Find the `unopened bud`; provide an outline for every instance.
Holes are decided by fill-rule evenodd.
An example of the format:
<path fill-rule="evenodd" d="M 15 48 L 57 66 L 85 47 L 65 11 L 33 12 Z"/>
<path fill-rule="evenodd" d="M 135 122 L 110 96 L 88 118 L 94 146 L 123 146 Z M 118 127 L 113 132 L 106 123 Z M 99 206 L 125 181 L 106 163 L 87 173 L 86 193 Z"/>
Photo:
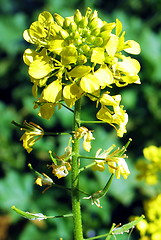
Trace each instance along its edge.
<path fill-rule="evenodd" d="M 60 15 L 56 13 L 54 14 L 54 18 L 58 25 L 63 26 L 64 18 Z"/>
<path fill-rule="evenodd" d="M 74 20 L 77 24 L 78 23 L 82 20 L 82 16 L 81 12 L 77 9 L 74 15 Z"/>
<path fill-rule="evenodd" d="M 96 37 L 94 40 L 93 44 L 96 46 L 101 46 L 103 43 L 103 39 L 100 37 Z"/>
<path fill-rule="evenodd" d="M 78 64 L 80 64 L 81 65 L 86 63 L 87 61 L 87 57 L 86 59 L 85 55 L 81 54 L 83 55 L 79 55 L 77 60 Z"/>
<path fill-rule="evenodd" d="M 77 24 L 74 22 L 72 22 L 69 27 L 70 27 L 71 31 L 75 31 L 77 28 Z"/>
<path fill-rule="evenodd" d="M 71 19 L 68 17 L 67 16 L 64 20 L 63 24 L 63 28 L 68 28 L 69 27 L 71 23 Z"/>
<path fill-rule="evenodd" d="M 85 17 L 83 17 L 79 24 L 79 26 L 83 28 L 87 26 L 88 24 L 88 19 Z"/>
<path fill-rule="evenodd" d="M 69 36 L 68 32 L 62 29 L 59 33 L 63 39 L 65 39 Z"/>

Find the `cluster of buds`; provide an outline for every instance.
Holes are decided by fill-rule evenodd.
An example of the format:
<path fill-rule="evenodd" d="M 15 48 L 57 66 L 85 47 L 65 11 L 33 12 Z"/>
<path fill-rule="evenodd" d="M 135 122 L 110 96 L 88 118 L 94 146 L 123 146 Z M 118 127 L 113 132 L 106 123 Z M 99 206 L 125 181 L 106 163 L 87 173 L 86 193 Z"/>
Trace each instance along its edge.
<path fill-rule="evenodd" d="M 97 106 L 101 103 L 101 108 L 97 114 L 97 118 L 110 124 L 116 128 L 118 136 L 122 137 L 126 131 L 127 115 L 123 107 L 119 105 L 121 99 L 120 95 L 114 96 L 110 96 L 110 92 L 106 92 L 106 98 L 112 98 L 105 101 L 104 92 L 105 87 L 110 89 L 113 85 L 120 87 L 133 83 L 141 83 L 138 74 L 140 69 L 140 65 L 138 61 L 129 56 L 125 56 L 122 51 L 132 54 L 140 54 L 140 47 L 138 43 L 132 40 L 124 41 L 125 32 L 122 29 L 122 24 L 117 18 L 116 22 L 108 23 L 98 18 L 97 11 L 93 11 L 88 7 L 84 17 L 81 13 L 78 9 L 73 16 L 64 18 L 57 14 L 52 15 L 48 12 L 44 11 L 39 15 L 38 20 L 32 23 L 29 29 L 24 31 L 24 39 L 32 44 L 36 45 L 36 50 L 26 49 L 23 57 L 25 62 L 29 67 L 29 73 L 31 81 L 33 85 L 32 91 L 34 96 L 38 98 L 35 104 L 35 108 L 40 107 L 39 115 L 44 118 L 50 119 L 53 114 L 56 105 L 60 106 L 60 101 L 65 101 L 68 107 L 72 107 L 78 99 L 83 96 L 87 96 L 93 101 L 97 101 Z M 110 109 L 112 105 L 113 110 Z M 117 129 L 115 125 L 119 126 Z M 39 93 L 38 89 L 41 89 Z"/>

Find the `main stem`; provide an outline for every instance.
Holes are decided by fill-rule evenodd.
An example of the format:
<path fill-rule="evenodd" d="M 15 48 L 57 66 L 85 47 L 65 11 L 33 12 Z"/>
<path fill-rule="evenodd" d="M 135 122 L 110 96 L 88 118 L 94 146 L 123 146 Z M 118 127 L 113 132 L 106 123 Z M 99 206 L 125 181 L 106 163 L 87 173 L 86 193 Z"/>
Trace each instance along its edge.
<path fill-rule="evenodd" d="M 72 161 L 72 212 L 73 214 L 74 240 L 83 240 L 82 222 L 81 217 L 81 210 L 80 203 L 79 190 L 78 192 L 79 186 L 79 157 L 78 159 L 79 153 L 79 139 L 75 139 L 73 136 L 72 147 L 73 154 Z M 73 131 L 75 131 L 79 128 L 80 124 L 80 119 L 81 105 L 81 101 L 80 99 L 76 101 L 75 105 L 74 114 Z"/>

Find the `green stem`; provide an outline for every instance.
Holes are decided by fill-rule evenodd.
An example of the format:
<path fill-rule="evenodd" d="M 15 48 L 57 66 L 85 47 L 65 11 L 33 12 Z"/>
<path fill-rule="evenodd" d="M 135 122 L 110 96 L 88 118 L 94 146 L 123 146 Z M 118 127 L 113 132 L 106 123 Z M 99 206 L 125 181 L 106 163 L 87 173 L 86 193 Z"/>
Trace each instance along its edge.
<path fill-rule="evenodd" d="M 79 139 L 75 139 L 73 135 L 72 142 L 72 149 L 73 153 L 72 160 L 72 206 L 73 220 L 73 224 L 74 240 L 83 240 L 82 224 L 81 215 L 81 211 L 80 202 L 79 191 L 76 189 L 79 189 Z M 76 131 L 80 126 L 80 120 L 81 104 L 80 99 L 76 101 L 74 111 L 74 116 L 73 131 Z"/>
<path fill-rule="evenodd" d="M 84 123 L 88 124 L 91 123 L 89 124 L 93 123 L 97 124 L 104 123 L 102 124 L 106 123 L 103 121 L 99 121 L 95 120 L 97 121 L 87 120 L 81 120 L 82 125 Z"/>
<path fill-rule="evenodd" d="M 44 135 L 49 136 L 53 136 L 66 135 L 70 135 L 73 133 L 61 132 L 44 132 Z"/>

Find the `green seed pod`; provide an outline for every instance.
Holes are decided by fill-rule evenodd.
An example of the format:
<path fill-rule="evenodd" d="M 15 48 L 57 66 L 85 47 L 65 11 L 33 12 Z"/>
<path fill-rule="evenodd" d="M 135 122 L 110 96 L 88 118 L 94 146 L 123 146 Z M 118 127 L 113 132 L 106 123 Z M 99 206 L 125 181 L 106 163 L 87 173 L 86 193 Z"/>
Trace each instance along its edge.
<path fill-rule="evenodd" d="M 75 23 L 79 23 L 82 19 L 82 15 L 80 11 L 77 9 L 74 15 L 74 19 Z"/>

